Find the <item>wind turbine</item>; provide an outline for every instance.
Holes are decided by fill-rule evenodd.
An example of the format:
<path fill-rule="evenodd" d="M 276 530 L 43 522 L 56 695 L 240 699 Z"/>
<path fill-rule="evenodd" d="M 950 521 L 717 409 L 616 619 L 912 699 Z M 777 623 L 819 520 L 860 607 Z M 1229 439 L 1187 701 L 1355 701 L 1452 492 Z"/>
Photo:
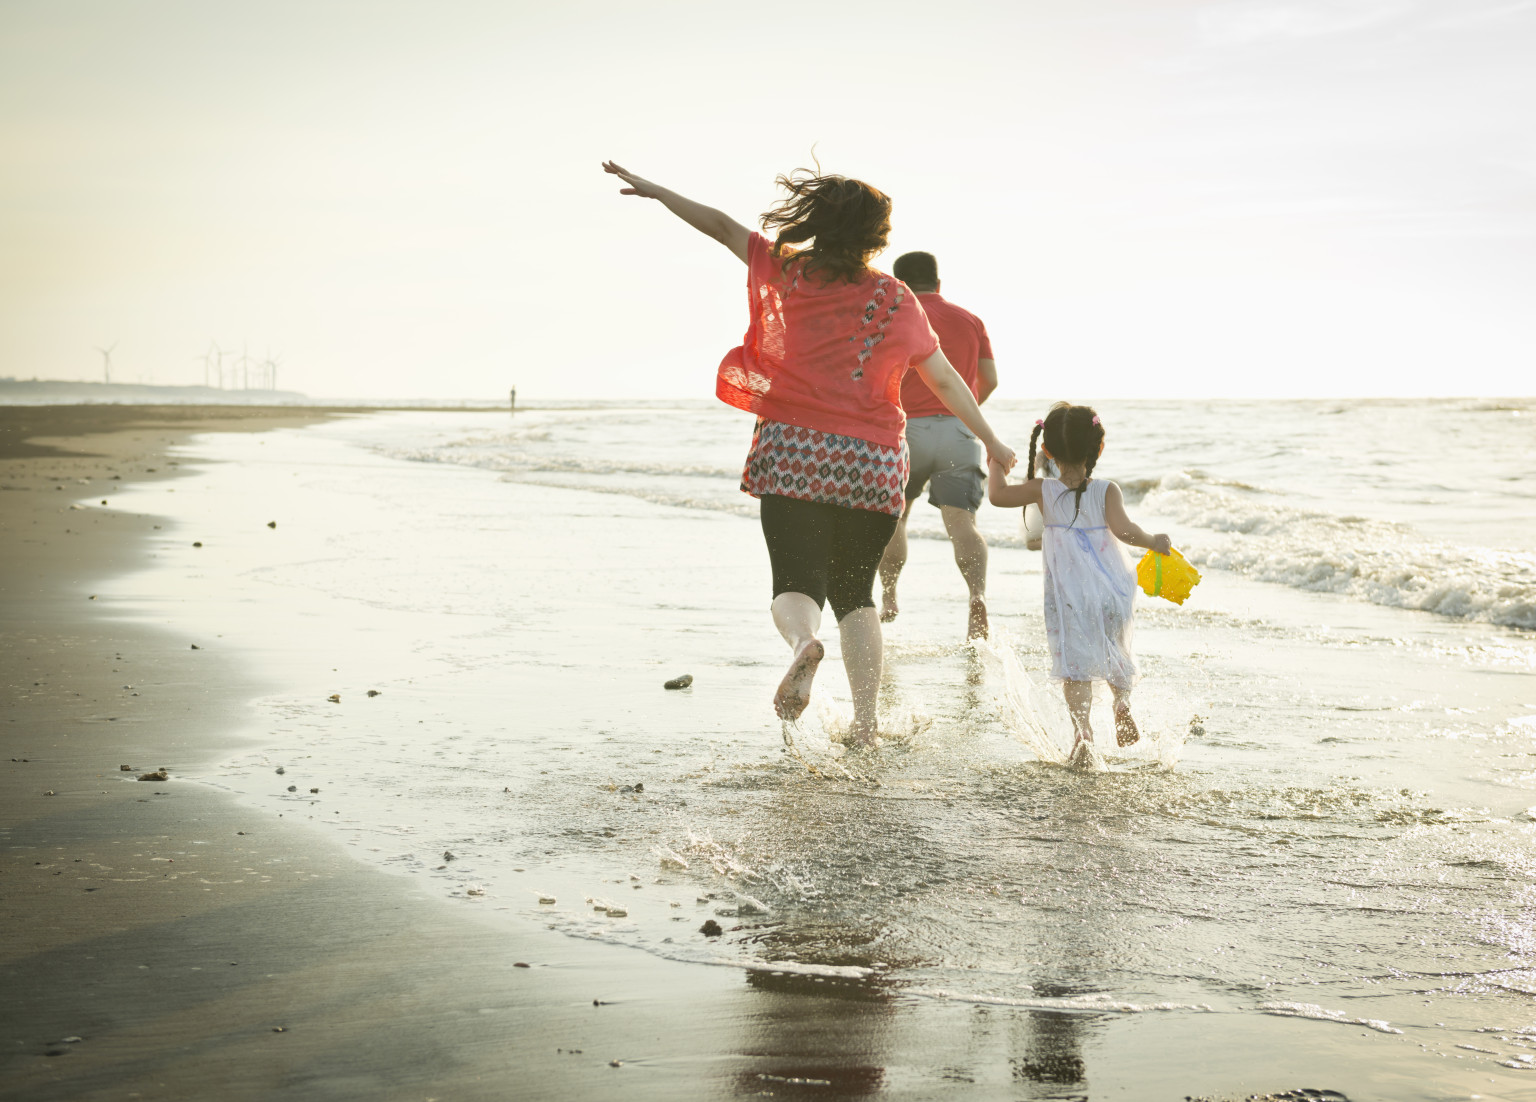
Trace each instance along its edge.
<path fill-rule="evenodd" d="M 116 347 L 119 341 L 115 340 L 108 348 L 102 348 L 99 346 L 94 346 L 97 351 L 101 352 L 104 358 L 104 381 L 110 384 L 110 357 L 111 353 Z"/>
<path fill-rule="evenodd" d="M 273 358 L 270 353 L 262 365 L 265 389 L 272 391 L 276 390 L 277 369 L 281 363 L 281 356 Z"/>

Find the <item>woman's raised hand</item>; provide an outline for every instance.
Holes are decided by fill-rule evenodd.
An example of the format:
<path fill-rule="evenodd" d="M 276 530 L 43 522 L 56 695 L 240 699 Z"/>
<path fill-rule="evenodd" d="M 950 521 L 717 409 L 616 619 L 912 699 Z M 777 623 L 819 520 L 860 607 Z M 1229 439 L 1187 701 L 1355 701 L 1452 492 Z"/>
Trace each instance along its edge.
<path fill-rule="evenodd" d="M 632 195 L 644 198 L 658 198 L 660 193 L 663 189 L 647 180 L 631 173 L 614 162 L 606 160 L 602 166 L 605 172 L 617 175 L 630 186 L 621 189 L 619 194 Z"/>

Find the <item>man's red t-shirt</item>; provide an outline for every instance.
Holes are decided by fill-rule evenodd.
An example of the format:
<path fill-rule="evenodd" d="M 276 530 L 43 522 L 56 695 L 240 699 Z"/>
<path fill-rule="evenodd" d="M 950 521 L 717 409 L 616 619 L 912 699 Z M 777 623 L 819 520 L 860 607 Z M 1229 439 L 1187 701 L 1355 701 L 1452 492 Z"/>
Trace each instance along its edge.
<path fill-rule="evenodd" d="M 925 292 L 917 295 L 930 324 L 938 336 L 942 351 L 975 395 L 979 398 L 979 380 L 978 359 L 994 359 L 985 326 L 980 319 L 968 311 L 947 301 L 938 292 Z M 901 403 L 908 418 L 950 414 L 948 410 L 914 370 L 908 370 L 903 380 L 901 391 Z"/>

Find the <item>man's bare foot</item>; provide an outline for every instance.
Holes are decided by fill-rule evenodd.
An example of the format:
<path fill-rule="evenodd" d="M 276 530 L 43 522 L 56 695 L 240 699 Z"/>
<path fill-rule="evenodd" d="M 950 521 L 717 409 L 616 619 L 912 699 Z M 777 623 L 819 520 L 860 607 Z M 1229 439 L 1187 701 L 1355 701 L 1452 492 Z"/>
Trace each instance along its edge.
<path fill-rule="evenodd" d="M 811 688 L 817 669 L 825 654 L 824 645 L 814 638 L 802 644 L 795 654 L 789 668 L 779 686 L 774 698 L 775 713 L 782 719 L 795 720 L 803 713 L 809 702 Z"/>
<path fill-rule="evenodd" d="M 967 639 L 988 638 L 989 632 L 989 627 L 986 603 L 984 597 L 978 596 L 971 599 L 969 609 Z"/>
<path fill-rule="evenodd" d="M 882 587 L 882 605 L 879 618 L 882 623 L 888 623 L 894 621 L 899 614 L 899 610 L 894 587 Z"/>
<path fill-rule="evenodd" d="M 1125 747 L 1135 744 L 1140 739 L 1139 730 L 1131 714 L 1128 704 L 1123 709 L 1118 706 L 1115 710 L 1115 725 L 1117 742 L 1120 747 Z"/>

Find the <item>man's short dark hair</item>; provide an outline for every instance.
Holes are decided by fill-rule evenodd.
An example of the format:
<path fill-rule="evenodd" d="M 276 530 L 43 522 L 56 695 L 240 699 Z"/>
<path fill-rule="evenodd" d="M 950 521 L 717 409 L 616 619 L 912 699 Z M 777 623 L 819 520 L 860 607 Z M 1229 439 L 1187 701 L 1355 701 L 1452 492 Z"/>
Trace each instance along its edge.
<path fill-rule="evenodd" d="M 897 258 L 892 266 L 892 274 L 898 279 L 914 288 L 933 288 L 938 285 L 939 279 L 936 258 L 929 252 L 908 252 Z"/>

